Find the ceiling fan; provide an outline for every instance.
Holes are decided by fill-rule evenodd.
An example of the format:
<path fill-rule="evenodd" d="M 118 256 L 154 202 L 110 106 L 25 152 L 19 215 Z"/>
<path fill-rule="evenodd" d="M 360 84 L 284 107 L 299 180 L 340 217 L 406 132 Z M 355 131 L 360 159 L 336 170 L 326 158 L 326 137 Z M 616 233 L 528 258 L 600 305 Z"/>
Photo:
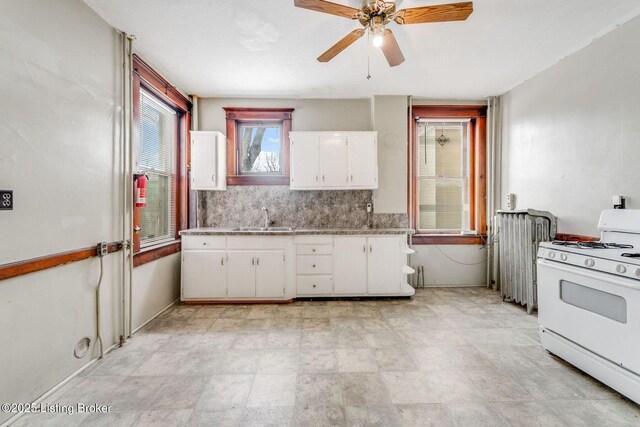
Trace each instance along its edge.
<path fill-rule="evenodd" d="M 366 30 L 373 37 L 372 44 L 381 49 L 391 67 L 401 64 L 405 59 L 392 31 L 384 27 L 393 20 L 399 25 L 466 20 L 473 10 L 473 2 L 465 2 L 428 6 L 396 10 L 395 1 L 372 0 L 363 0 L 363 6 L 358 9 L 322 0 L 294 0 L 294 5 L 298 7 L 339 16 L 359 21 L 364 28 L 357 29 L 348 34 L 317 58 L 319 62 L 328 62 L 365 34 Z"/>

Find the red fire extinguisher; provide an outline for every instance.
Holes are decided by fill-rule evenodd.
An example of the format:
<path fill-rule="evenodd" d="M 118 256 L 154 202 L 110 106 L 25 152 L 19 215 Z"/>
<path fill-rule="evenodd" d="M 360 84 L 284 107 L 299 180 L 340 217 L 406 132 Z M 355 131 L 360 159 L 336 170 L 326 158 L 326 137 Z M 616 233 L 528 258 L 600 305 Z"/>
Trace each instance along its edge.
<path fill-rule="evenodd" d="M 135 182 L 136 182 L 135 187 L 135 207 L 146 207 L 146 201 L 147 185 L 148 179 L 143 173 L 142 175 L 136 175 Z"/>

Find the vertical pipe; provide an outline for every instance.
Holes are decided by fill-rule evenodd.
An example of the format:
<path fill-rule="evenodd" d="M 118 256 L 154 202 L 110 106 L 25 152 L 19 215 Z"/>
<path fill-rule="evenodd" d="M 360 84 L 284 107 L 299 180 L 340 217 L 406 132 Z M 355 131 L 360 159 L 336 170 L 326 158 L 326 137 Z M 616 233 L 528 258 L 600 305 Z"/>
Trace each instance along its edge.
<path fill-rule="evenodd" d="M 127 37 L 128 53 L 127 61 L 128 69 L 127 85 L 129 89 L 128 104 L 128 139 L 129 147 L 128 192 L 127 197 L 129 205 L 129 233 L 128 237 L 129 247 L 129 260 L 128 264 L 129 280 L 128 317 L 128 338 L 132 337 L 132 316 L 133 294 L 133 230 L 134 226 L 133 221 L 133 164 L 133 119 L 133 96 L 134 98 L 132 82 L 133 84 L 132 56 L 133 40 L 135 40 L 135 36 L 130 35 Z"/>
<path fill-rule="evenodd" d="M 126 50 L 127 44 L 127 34 L 123 32 L 121 35 L 122 75 L 121 108 L 121 121 L 120 125 L 121 141 L 121 163 L 122 185 L 121 191 L 122 195 L 122 256 L 121 293 L 121 324 L 119 342 L 120 346 L 124 345 L 125 339 L 125 335 L 126 321 L 125 317 L 126 303 L 125 299 L 126 291 L 127 245 L 126 239 L 127 237 L 127 184 L 128 180 L 126 167 L 127 163 L 126 152 L 127 154 L 126 139 L 126 122 L 127 76 L 126 62 L 127 54 Z"/>
<path fill-rule="evenodd" d="M 408 185 L 407 208 L 408 206 L 408 219 L 412 218 L 413 214 L 413 188 L 414 184 L 413 179 L 413 151 L 412 147 L 413 137 L 413 114 L 412 110 L 413 104 L 413 98 L 410 94 L 408 97 L 408 148 L 407 153 L 408 159 L 407 163 Z M 412 265 L 412 254 L 408 254 L 408 262 L 411 267 Z M 411 246 L 412 240 L 412 235 L 409 233 L 409 246 Z"/>

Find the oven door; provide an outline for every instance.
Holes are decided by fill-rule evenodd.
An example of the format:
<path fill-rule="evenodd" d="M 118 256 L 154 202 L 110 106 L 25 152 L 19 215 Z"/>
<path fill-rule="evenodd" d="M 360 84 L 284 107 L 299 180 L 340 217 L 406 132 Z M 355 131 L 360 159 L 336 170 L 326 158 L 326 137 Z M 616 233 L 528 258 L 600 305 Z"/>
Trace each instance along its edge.
<path fill-rule="evenodd" d="M 640 282 L 604 273 L 566 265 L 538 258 L 538 319 L 540 326 L 550 330 L 604 358 L 635 373 L 640 375 Z"/>

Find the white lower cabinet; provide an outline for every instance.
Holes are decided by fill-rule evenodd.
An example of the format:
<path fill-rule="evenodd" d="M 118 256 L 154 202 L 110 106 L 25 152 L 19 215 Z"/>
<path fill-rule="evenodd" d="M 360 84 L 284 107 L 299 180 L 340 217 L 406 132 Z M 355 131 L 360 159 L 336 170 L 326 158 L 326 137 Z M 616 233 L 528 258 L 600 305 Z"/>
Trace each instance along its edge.
<path fill-rule="evenodd" d="M 256 276 L 255 263 L 256 256 L 254 252 L 246 251 L 228 251 L 228 294 L 229 298 L 247 298 L 256 296 Z"/>
<path fill-rule="evenodd" d="M 256 296 L 262 298 L 272 297 L 276 296 L 280 298 L 286 293 L 285 282 L 285 251 L 261 251 L 256 253 Z"/>
<path fill-rule="evenodd" d="M 225 258 L 225 251 L 188 250 L 183 252 L 182 261 L 183 276 L 182 281 L 183 285 L 182 292 L 183 299 L 222 298 L 226 298 L 227 282 L 227 264 Z"/>
<path fill-rule="evenodd" d="M 402 267 L 401 258 L 401 246 L 398 237 L 370 237 L 367 239 L 368 261 L 367 263 L 368 289 L 369 294 L 391 294 L 401 292 Z"/>
<path fill-rule="evenodd" d="M 363 237 L 334 237 L 334 290 L 336 294 L 367 294 L 367 238 Z"/>
<path fill-rule="evenodd" d="M 257 236 L 229 237 L 194 235 L 182 235 L 182 301 L 230 300 L 274 300 L 308 296 L 364 296 L 368 295 L 409 296 L 415 292 L 406 282 L 406 235 L 333 236 L 329 235 L 284 237 Z"/>

